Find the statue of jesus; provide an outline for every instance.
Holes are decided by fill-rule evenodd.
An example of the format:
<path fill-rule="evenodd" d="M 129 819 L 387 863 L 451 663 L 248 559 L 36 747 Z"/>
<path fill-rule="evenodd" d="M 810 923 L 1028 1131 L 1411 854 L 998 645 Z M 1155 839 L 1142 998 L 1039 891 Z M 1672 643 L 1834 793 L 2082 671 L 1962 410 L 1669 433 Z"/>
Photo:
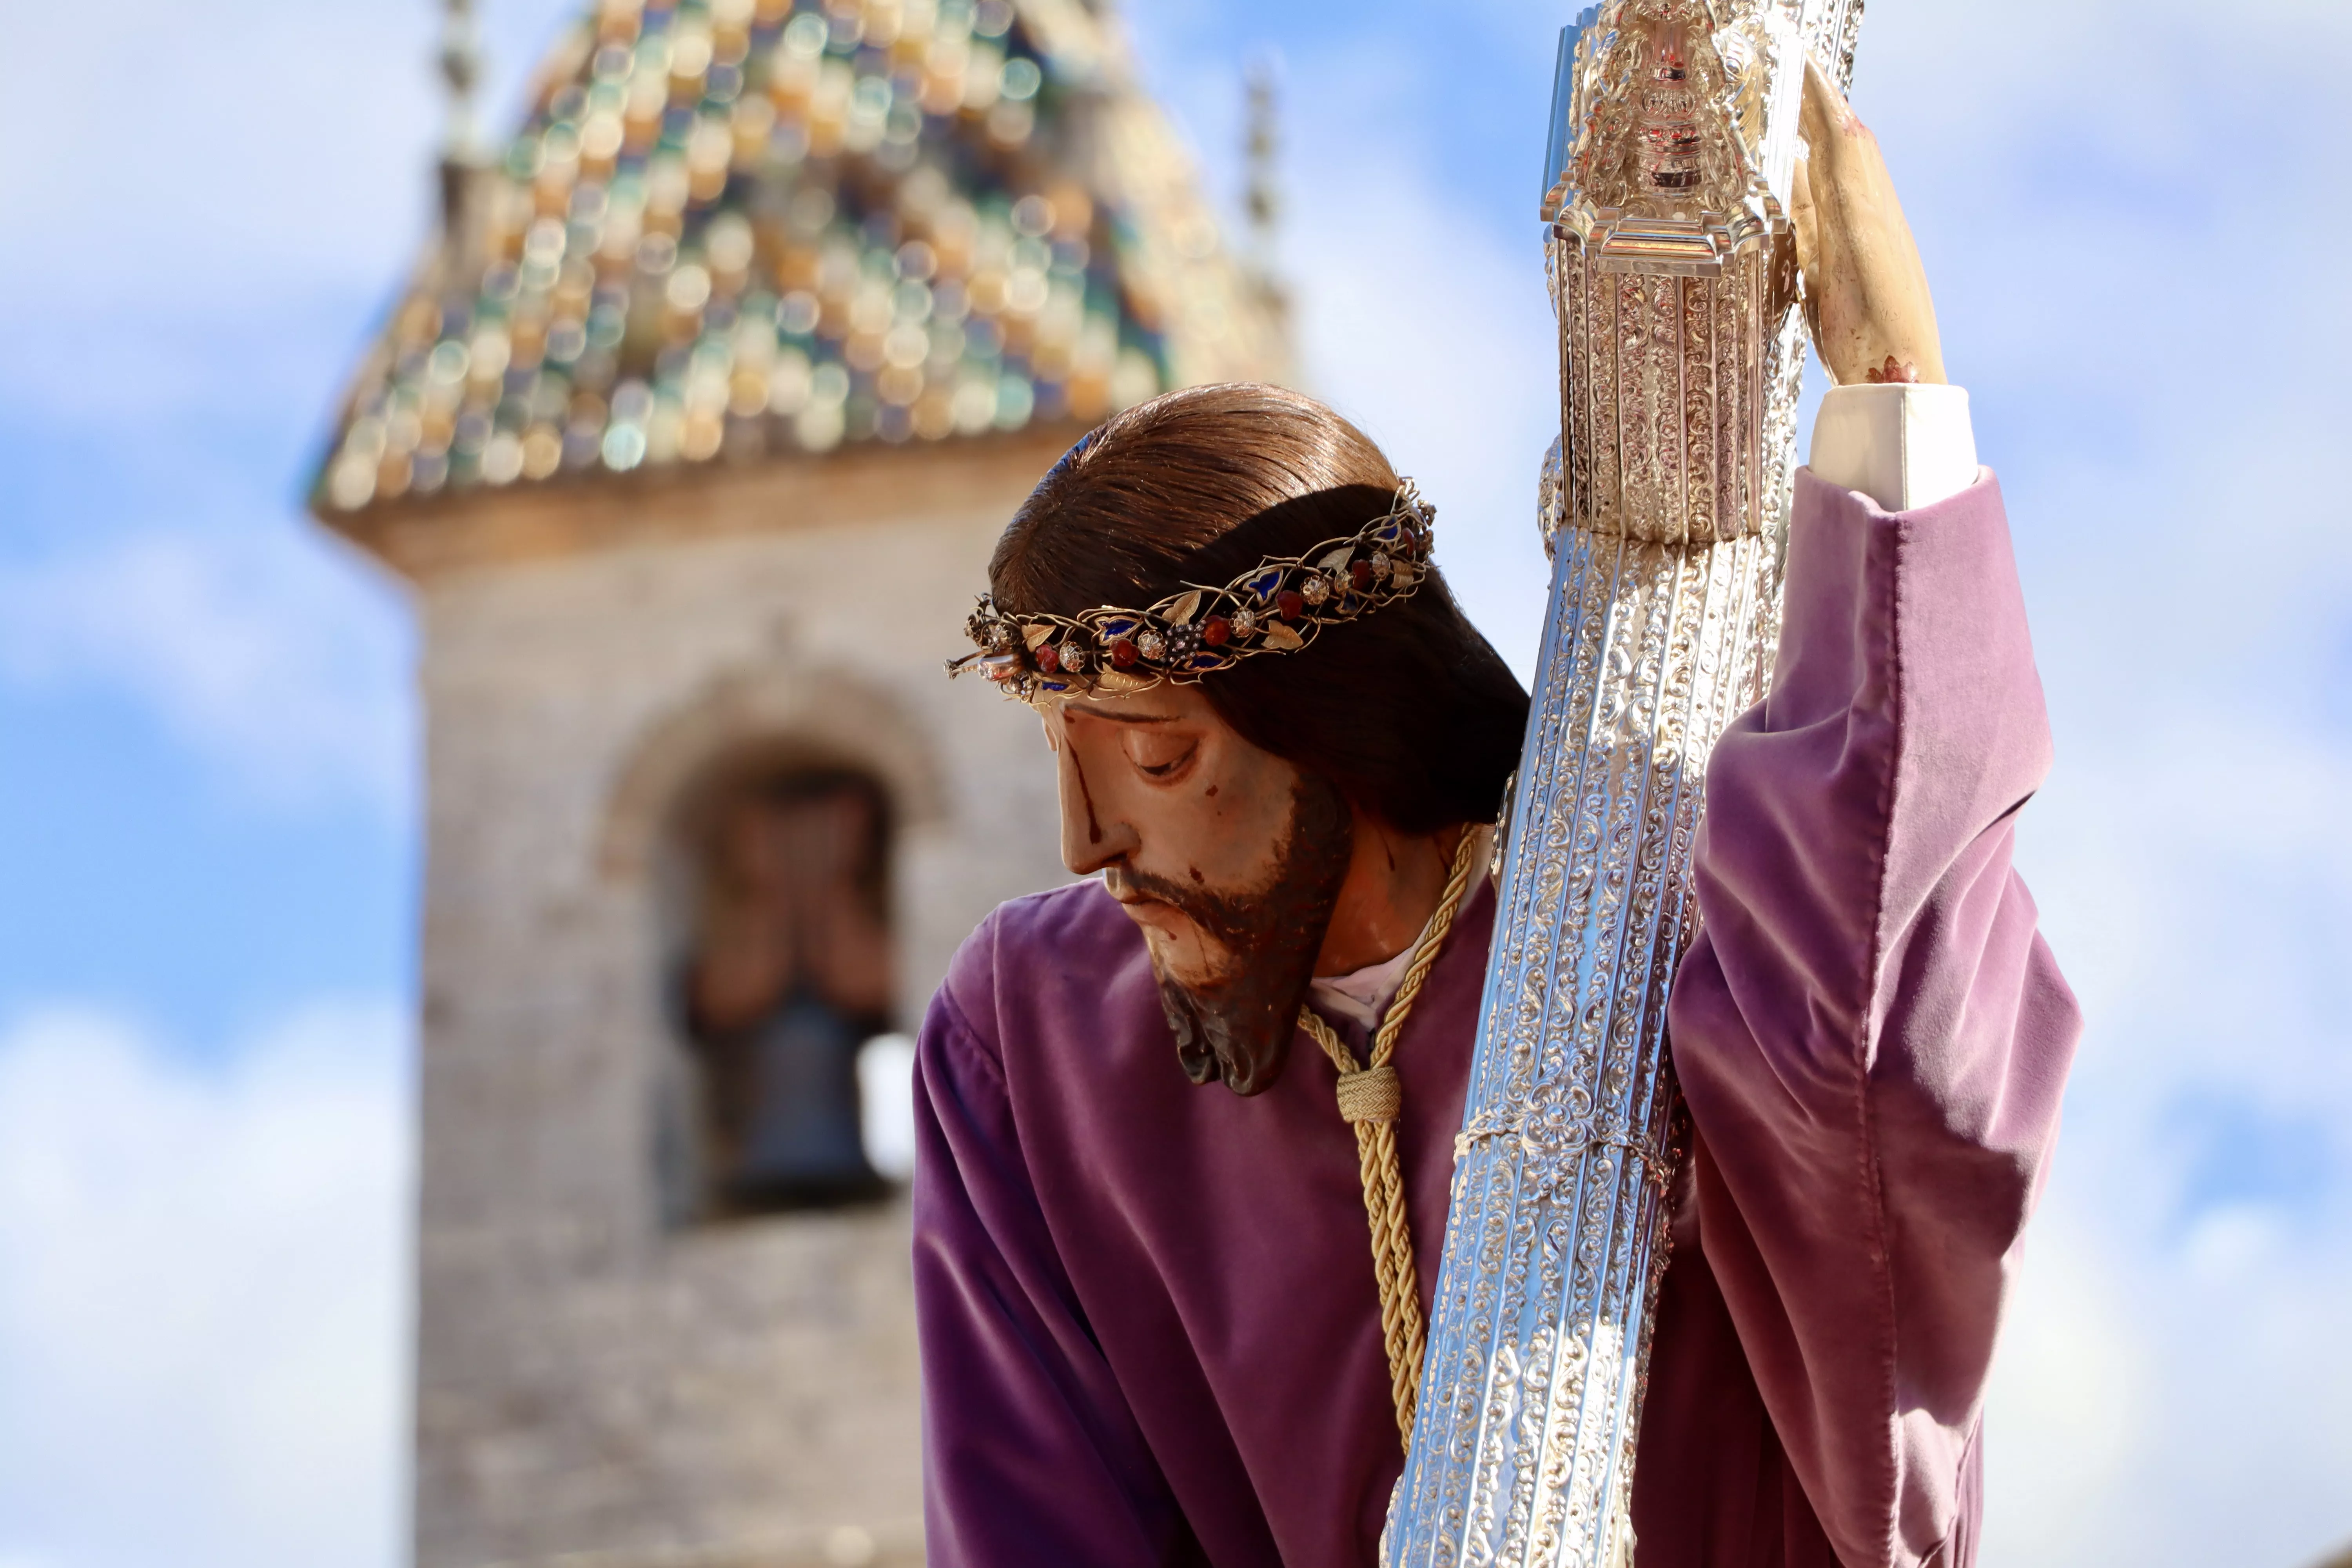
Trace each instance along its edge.
<path fill-rule="evenodd" d="M 1063 458 L 1017 512 L 992 559 L 971 660 L 1037 708 L 1059 773 L 1063 857 L 1081 882 L 999 908 L 962 947 L 920 1030 L 914 1261 L 925 1387 L 928 1554 L 937 1567 L 1366 1568 L 1402 1462 L 1384 1286 L 1431 1302 L 1495 906 L 1489 849 L 1528 700 L 1428 563 L 1432 511 L 1361 432 L 1309 398 L 1263 385 L 1216 385 L 1172 394 L 1117 415 Z M 1659 1300 L 1632 1502 L 1638 1568 L 1966 1568 L 1979 1534 L 1982 1397 L 2007 1289 L 2050 1154 L 2079 1020 L 2011 859 L 2016 817 L 2049 767 L 2050 742 L 1999 488 L 1976 460 L 1963 393 L 1948 386 L 1925 274 L 1874 140 L 1815 70 L 1794 219 L 1817 348 L 1834 379 L 1796 489 L 1775 687 L 1716 747 L 1695 863 L 1702 930 L 1674 984 L 1669 1037 L 1692 1132 L 1670 1193 L 1672 1254 Z M 1384 1159 L 1399 1190 L 1390 1254 L 1368 1263 L 1364 1227 Z"/>

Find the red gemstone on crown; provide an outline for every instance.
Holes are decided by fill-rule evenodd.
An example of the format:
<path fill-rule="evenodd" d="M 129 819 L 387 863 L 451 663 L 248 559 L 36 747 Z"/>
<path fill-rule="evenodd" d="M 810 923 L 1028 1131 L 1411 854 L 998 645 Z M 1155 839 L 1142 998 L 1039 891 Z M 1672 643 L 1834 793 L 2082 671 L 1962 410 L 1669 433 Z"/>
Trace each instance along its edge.
<path fill-rule="evenodd" d="M 1276 609 L 1284 620 L 1295 620 L 1304 613 L 1306 602 L 1299 593 L 1290 590 L 1284 590 L 1276 595 Z"/>
<path fill-rule="evenodd" d="M 1035 652 L 1035 660 L 1040 670 L 1047 674 L 1056 673 L 1059 668 L 1060 663 L 1058 652 L 1055 647 L 1049 643 L 1039 646 Z"/>
<path fill-rule="evenodd" d="M 1349 570 L 1354 587 L 1359 591 L 1368 590 L 1373 582 L 1374 573 L 1371 563 L 1367 560 L 1358 560 L 1352 563 Z"/>
<path fill-rule="evenodd" d="M 1203 642 L 1212 647 L 1223 646 L 1229 640 L 1233 630 L 1232 623 L 1223 616 L 1213 616 L 1207 618 L 1202 626 L 1201 635 Z"/>
<path fill-rule="evenodd" d="M 1115 668 L 1124 669 L 1131 667 L 1138 661 L 1138 651 L 1133 643 L 1127 639 L 1122 638 L 1115 640 L 1110 648 L 1111 660 Z"/>

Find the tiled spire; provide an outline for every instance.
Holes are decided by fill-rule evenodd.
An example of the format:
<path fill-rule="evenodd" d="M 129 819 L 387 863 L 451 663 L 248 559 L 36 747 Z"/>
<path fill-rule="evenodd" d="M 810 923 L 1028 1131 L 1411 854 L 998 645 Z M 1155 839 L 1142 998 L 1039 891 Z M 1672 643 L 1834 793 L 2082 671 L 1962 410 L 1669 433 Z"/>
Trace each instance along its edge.
<path fill-rule="evenodd" d="M 806 456 L 867 440 L 919 444 L 1052 421 L 1081 425 L 1184 381 L 1278 374 L 1285 354 L 1261 293 L 1226 260 L 1188 163 L 1126 68 L 1111 28 L 1068 0 L 595 0 L 544 64 L 520 130 L 475 180 L 468 105 L 478 68 L 469 0 L 447 0 L 441 65 L 452 96 L 445 168 L 445 247 L 396 310 L 359 375 L 318 479 L 322 515 L 467 490 L 742 458 Z"/>

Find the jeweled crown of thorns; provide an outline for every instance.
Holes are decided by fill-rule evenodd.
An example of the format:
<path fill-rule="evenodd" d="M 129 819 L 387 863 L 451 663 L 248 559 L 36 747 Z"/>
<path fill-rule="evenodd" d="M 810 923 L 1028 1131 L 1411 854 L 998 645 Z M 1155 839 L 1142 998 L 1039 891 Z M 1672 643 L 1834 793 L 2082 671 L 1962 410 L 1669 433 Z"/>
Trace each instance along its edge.
<path fill-rule="evenodd" d="M 1323 626 L 1349 621 L 1413 595 L 1427 575 L 1434 512 L 1408 480 L 1402 483 L 1390 510 L 1349 536 L 1325 541 L 1299 555 L 1266 558 L 1222 586 L 1191 584 L 1143 610 L 1101 606 L 1069 616 L 1005 611 L 985 594 L 965 625 L 977 650 L 946 663 L 950 677 L 976 670 L 1023 700 L 1140 690 L 1163 682 L 1190 683 L 1257 654 L 1297 651 L 1310 645 Z"/>

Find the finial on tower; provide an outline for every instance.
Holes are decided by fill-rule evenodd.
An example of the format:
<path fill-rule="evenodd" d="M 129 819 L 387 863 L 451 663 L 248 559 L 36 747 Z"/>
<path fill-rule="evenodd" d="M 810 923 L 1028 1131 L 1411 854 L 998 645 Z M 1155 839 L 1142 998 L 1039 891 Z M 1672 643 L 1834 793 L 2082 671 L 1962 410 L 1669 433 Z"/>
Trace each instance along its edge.
<path fill-rule="evenodd" d="M 444 158 L 471 158 L 475 155 L 474 96 L 480 71 L 479 38 L 474 17 L 472 0 L 444 0 L 444 13 L 438 56 L 439 69 L 447 92 L 447 116 L 444 147 Z"/>
<path fill-rule="evenodd" d="M 1275 175 L 1279 145 L 1277 110 L 1279 60 L 1270 50 L 1255 55 L 1244 68 L 1246 104 L 1245 157 L 1247 174 L 1244 200 L 1255 260 L 1261 271 L 1271 272 L 1275 238 L 1282 204 Z"/>
<path fill-rule="evenodd" d="M 468 248 L 477 176 L 483 163 L 475 127 L 475 93 L 480 72 L 481 58 L 472 0 L 443 0 L 443 20 L 436 62 L 446 91 L 446 120 L 440 162 L 440 187 L 443 246 L 452 258 Z"/>
<path fill-rule="evenodd" d="M 1276 174 L 1279 149 L 1277 96 L 1281 72 L 1281 58 L 1270 48 L 1255 54 L 1244 67 L 1245 112 L 1244 149 L 1246 174 L 1244 201 L 1248 237 L 1239 258 L 1244 279 L 1276 332 L 1282 346 L 1279 367 L 1269 373 L 1269 379 L 1288 381 L 1292 370 L 1290 299 L 1279 275 L 1276 255 L 1282 201 Z"/>

